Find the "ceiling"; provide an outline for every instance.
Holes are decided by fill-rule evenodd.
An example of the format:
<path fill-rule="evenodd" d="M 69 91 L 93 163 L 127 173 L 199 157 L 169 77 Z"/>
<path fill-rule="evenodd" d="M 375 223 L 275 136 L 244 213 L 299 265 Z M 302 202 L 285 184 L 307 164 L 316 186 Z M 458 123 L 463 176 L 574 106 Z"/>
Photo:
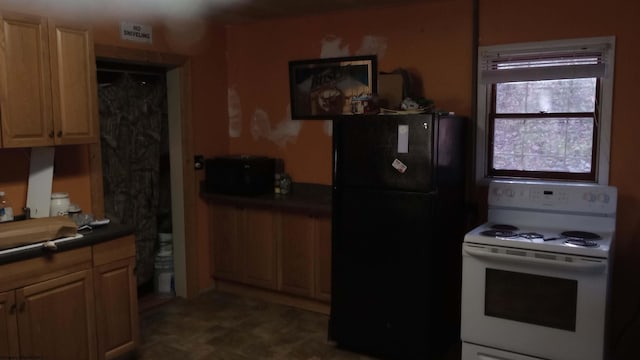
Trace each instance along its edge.
<path fill-rule="evenodd" d="M 128 18 L 132 19 L 159 18 L 177 18 L 181 20 L 199 18 L 207 18 L 221 24 L 244 23 L 276 18 L 301 16 L 365 8 L 391 6 L 421 1 L 444 1 L 442 0 L 1 0 L 3 9 L 36 13 L 45 13 L 55 16 L 66 16 L 71 18 L 121 20 Z"/>
<path fill-rule="evenodd" d="M 391 6 L 408 3 L 416 2 L 419 0 L 308 0 L 239 0 L 241 1 L 230 2 L 223 6 L 211 6 L 208 10 L 212 18 L 217 22 L 230 24 L 248 22 L 285 17 L 293 17 L 364 8 Z"/>

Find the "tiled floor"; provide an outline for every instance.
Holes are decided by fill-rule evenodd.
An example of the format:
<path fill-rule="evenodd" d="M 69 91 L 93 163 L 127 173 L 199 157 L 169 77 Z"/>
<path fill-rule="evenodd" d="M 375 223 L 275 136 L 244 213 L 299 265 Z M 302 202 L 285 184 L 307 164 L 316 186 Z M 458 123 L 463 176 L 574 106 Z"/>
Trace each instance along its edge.
<path fill-rule="evenodd" d="M 139 359 L 150 360 L 184 360 L 199 359 L 250 360 L 262 359 L 317 360 L 338 359 L 351 360 L 372 358 L 337 349 L 327 339 L 328 316 L 289 307 L 217 292 L 208 292 L 190 300 L 176 299 L 141 313 L 141 329 L 142 345 L 139 352 Z"/>

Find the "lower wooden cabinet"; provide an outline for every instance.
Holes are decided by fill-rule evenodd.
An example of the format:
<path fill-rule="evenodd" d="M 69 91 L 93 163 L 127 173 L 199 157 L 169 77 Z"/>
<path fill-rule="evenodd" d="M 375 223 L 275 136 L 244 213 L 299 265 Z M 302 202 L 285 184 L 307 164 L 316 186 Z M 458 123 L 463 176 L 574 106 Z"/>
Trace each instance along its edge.
<path fill-rule="evenodd" d="M 240 230 L 243 253 L 244 267 L 244 281 L 249 284 L 269 289 L 277 289 L 277 268 L 276 219 L 273 212 L 268 210 L 260 209 L 244 208 L 244 216 Z"/>
<path fill-rule="evenodd" d="M 96 299 L 97 336 L 98 342 L 97 347 L 99 359 L 113 359 L 134 351 L 139 343 L 139 325 L 137 299 L 137 286 L 135 274 L 135 236 L 129 236 L 99 244 L 94 246 L 94 284 Z"/>
<path fill-rule="evenodd" d="M 87 269 L 9 291 L 0 293 L 0 358 L 14 359 L 23 358 L 62 360 L 69 359 L 96 359 L 95 313 L 92 277 L 92 269 Z"/>
<path fill-rule="evenodd" d="M 306 215 L 291 213 L 282 213 L 282 235 L 280 241 L 280 289 L 285 292 L 297 295 L 312 297 L 314 288 L 314 265 L 315 260 L 314 243 L 314 233 L 315 223 L 314 218 Z"/>
<path fill-rule="evenodd" d="M 240 228 L 243 217 L 243 209 L 232 206 L 216 205 L 210 207 L 210 230 L 213 235 L 212 248 L 212 273 L 216 278 L 221 279 L 235 281 L 242 281 L 243 277 L 242 243 L 240 233 Z"/>
<path fill-rule="evenodd" d="M 268 210 L 243 208 L 223 205 L 215 205 L 210 207 L 211 229 L 213 235 L 212 254 L 213 263 L 212 272 L 215 278 L 234 281 L 269 289 L 276 289 L 277 285 L 276 252 L 276 226 L 274 214 Z"/>
<path fill-rule="evenodd" d="M 96 337 L 94 296 L 93 291 L 92 270 L 88 269 L 32 285 L 16 290 L 17 314 L 17 319 L 19 331 L 20 357 L 24 358 L 61 360 L 72 359 L 96 359 Z"/>
<path fill-rule="evenodd" d="M 313 297 L 319 300 L 330 302 L 331 298 L 331 270 L 332 262 L 331 258 L 332 250 L 331 246 L 332 236 L 331 219 L 328 217 L 319 217 L 314 219 L 316 224 L 315 231 L 315 267 L 314 290 Z"/>
<path fill-rule="evenodd" d="M 17 359 L 19 355 L 18 329 L 17 324 L 17 309 L 15 299 L 15 291 L 0 292 L 0 359 Z"/>
<path fill-rule="evenodd" d="M 210 204 L 212 251 L 212 276 L 219 280 L 226 280 L 325 302 L 330 302 L 331 276 L 331 222 L 328 216 L 320 217 L 291 212 L 254 208 L 242 208 L 231 205 Z"/>
<path fill-rule="evenodd" d="M 134 275 L 135 257 L 135 247 L 133 235 L 104 243 L 41 257 L 0 265 L 0 358 L 63 360 L 111 359 L 135 350 L 139 342 L 136 284 Z"/>

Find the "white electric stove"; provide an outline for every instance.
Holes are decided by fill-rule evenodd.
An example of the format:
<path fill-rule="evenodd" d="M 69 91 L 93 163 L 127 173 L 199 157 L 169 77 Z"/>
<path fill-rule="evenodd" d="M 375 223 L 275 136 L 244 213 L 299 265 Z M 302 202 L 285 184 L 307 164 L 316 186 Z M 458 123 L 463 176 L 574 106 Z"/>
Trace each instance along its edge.
<path fill-rule="evenodd" d="M 589 184 L 509 181 L 495 181 L 490 184 L 488 196 L 488 222 L 465 234 L 463 249 L 462 316 L 461 336 L 463 343 L 463 360 L 493 359 L 516 360 L 543 359 L 566 360 L 601 360 L 604 355 L 606 313 L 611 252 L 615 236 L 617 191 L 614 187 Z"/>

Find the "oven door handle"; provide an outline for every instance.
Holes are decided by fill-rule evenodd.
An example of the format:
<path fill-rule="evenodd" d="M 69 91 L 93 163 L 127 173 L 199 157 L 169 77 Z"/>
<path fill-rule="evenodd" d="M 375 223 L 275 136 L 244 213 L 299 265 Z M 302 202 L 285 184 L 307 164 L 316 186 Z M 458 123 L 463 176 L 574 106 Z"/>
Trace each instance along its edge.
<path fill-rule="evenodd" d="M 476 257 L 499 261 L 508 262 L 526 263 L 534 265 L 554 266 L 555 267 L 577 271 L 586 272 L 604 272 L 606 268 L 606 263 L 601 261 L 595 260 L 592 262 L 571 262 L 560 260 L 552 260 L 527 256 L 502 254 L 484 251 L 474 247 L 464 246 L 463 251 L 467 254 Z"/>

